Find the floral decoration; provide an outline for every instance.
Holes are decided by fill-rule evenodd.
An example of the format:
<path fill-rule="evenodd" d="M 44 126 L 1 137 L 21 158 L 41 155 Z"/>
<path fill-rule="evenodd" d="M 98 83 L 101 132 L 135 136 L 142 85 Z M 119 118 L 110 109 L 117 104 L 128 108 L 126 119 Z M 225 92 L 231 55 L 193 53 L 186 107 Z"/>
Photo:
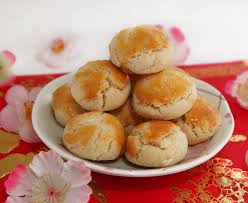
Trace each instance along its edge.
<path fill-rule="evenodd" d="M 30 92 L 20 85 L 15 85 L 8 90 L 5 96 L 5 101 L 6 99 L 7 105 L 1 110 L 0 115 L 0 127 L 1 127 L 5 130 L 12 132 L 19 133 L 20 136 L 23 141 L 30 143 L 40 142 L 40 140 L 34 130 L 32 124 L 31 118 L 33 105 L 36 98 L 36 97 L 41 89 L 40 87 L 36 87 L 31 90 Z"/>
<path fill-rule="evenodd" d="M 244 71 L 244 72 L 237 76 L 236 80 L 232 81 L 234 82 L 229 83 L 230 87 L 229 87 L 231 95 L 236 98 L 239 103 L 243 108 L 248 109 L 248 71 Z"/>
<path fill-rule="evenodd" d="M 51 150 L 47 152 L 41 152 L 33 158 L 32 162 L 28 166 L 22 165 L 17 165 L 8 178 L 5 182 L 6 191 L 9 196 L 7 198 L 6 203 L 29 203 L 33 202 L 52 203 L 60 202 L 61 203 L 84 203 L 88 201 L 92 192 L 91 188 L 87 185 L 91 180 L 91 173 L 89 169 L 85 167 L 84 163 L 82 161 L 78 162 L 72 161 L 70 160 L 66 162 L 57 154 Z"/>
<path fill-rule="evenodd" d="M 72 67 L 77 65 L 81 63 L 82 57 L 83 45 L 81 36 L 74 33 L 65 33 L 63 34 L 56 34 L 52 35 L 41 50 L 37 55 L 37 60 L 46 65 L 47 67 L 52 68 L 59 68 Z"/>
<path fill-rule="evenodd" d="M 13 78 L 13 75 L 10 70 L 10 67 L 15 63 L 16 59 L 15 55 L 9 51 L 1 51 L 0 54 L 0 85 L 2 86 L 4 85 L 8 82 Z"/>
<path fill-rule="evenodd" d="M 167 28 L 159 24 L 157 25 L 156 25 L 159 29 L 164 30 L 169 36 L 174 46 L 174 57 L 173 55 L 174 60 L 173 61 L 174 65 L 180 65 L 184 63 L 187 59 L 190 52 L 190 49 L 187 43 L 185 36 L 180 28 L 179 28 L 175 26 L 169 27 Z"/>

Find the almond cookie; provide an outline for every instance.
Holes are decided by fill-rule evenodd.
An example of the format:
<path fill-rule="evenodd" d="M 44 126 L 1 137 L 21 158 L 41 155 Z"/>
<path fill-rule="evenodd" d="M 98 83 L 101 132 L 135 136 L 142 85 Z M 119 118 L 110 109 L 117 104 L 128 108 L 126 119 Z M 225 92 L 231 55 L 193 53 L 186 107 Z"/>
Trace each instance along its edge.
<path fill-rule="evenodd" d="M 176 123 L 182 130 L 186 135 L 188 140 L 189 145 L 194 145 L 205 141 L 212 137 L 215 134 L 219 127 L 221 123 L 221 117 L 219 113 L 217 108 L 210 102 L 202 96 L 198 96 L 198 97 L 191 110 L 181 117 L 177 119 Z"/>
<path fill-rule="evenodd" d="M 117 117 L 117 118 L 121 123 L 125 129 L 127 135 L 130 134 L 135 125 L 139 124 L 139 123 L 143 122 L 144 119 L 135 112 L 131 104 L 131 99 L 129 98 L 122 106 L 115 110 L 110 112 L 113 115 Z"/>
<path fill-rule="evenodd" d="M 82 158 L 92 160 L 99 161 L 112 160 L 117 159 L 122 152 L 124 147 L 125 141 L 125 131 L 123 127 L 117 118 L 112 115 L 107 113 L 94 111 L 78 115 L 70 120 L 68 122 L 65 128 L 63 136 L 63 142 L 66 148 L 74 154 Z"/>
<path fill-rule="evenodd" d="M 71 90 L 72 95 L 75 100 L 85 109 L 91 111 L 95 110 L 100 111 L 109 111 L 117 108 L 124 104 L 129 95 L 131 87 L 130 82 L 128 75 L 122 72 L 108 60 L 100 60 L 96 61 L 92 61 L 87 63 L 82 67 L 78 70 L 73 79 Z"/>
<path fill-rule="evenodd" d="M 146 118 L 155 119 L 169 120 L 177 118 L 181 116 L 191 109 L 197 97 L 197 92 L 195 83 L 191 77 L 180 69 L 172 68 L 167 68 L 166 70 L 144 77 L 136 82 L 133 93 L 132 103 L 135 110 L 138 114 Z"/>
<path fill-rule="evenodd" d="M 79 114 L 84 113 L 85 111 L 73 98 L 71 94 L 70 85 L 69 83 L 63 85 L 58 88 L 53 92 L 51 105 L 54 113 L 55 118 L 60 125 L 64 127 L 68 121 L 70 119 L 74 117 Z"/>
<path fill-rule="evenodd" d="M 186 136 L 180 129 L 180 128 L 173 123 L 169 121 L 150 121 L 138 125 L 133 129 L 132 133 L 128 136 L 125 155 L 128 161 L 140 166 L 149 167 L 164 167 L 168 166 L 173 165 L 183 160 L 186 155 L 188 147 L 188 144 Z"/>
<path fill-rule="evenodd" d="M 110 55 L 110 59 L 112 62 L 114 64 L 125 72 L 129 73 L 142 74 L 149 74 L 158 72 L 162 70 L 172 63 L 173 48 L 172 43 L 168 35 L 156 26 L 146 25 L 142 25 L 144 26 L 139 26 L 125 29 L 121 31 L 115 35 L 110 43 L 109 47 Z"/>

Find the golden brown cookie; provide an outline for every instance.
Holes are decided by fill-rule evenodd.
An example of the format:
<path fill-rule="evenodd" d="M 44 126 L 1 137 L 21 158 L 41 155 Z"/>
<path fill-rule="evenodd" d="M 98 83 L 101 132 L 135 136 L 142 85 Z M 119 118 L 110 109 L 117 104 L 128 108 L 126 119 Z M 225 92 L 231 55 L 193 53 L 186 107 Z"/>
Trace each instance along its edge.
<path fill-rule="evenodd" d="M 196 85 L 192 78 L 187 74 L 181 70 L 174 68 L 167 68 L 166 70 L 144 77 L 136 82 L 133 93 L 132 103 L 135 110 L 138 114 L 146 118 L 154 119 L 158 119 L 169 120 L 177 118 L 181 116 L 191 109 L 197 97 Z"/>
<path fill-rule="evenodd" d="M 173 48 L 172 43 L 169 38 L 167 34 L 157 27 L 150 25 L 142 25 L 144 26 L 139 26 L 125 29 L 116 34 L 110 43 L 109 47 L 110 55 L 110 59 L 114 64 L 125 72 L 129 73 L 142 74 L 149 74 L 158 72 L 164 69 L 169 65 L 171 65 L 172 61 Z"/>
<path fill-rule="evenodd" d="M 87 62 L 83 67 L 78 70 L 73 79 L 71 90 L 73 98 L 85 109 L 90 111 L 94 110 L 101 111 L 109 111 L 117 108 L 124 104 L 129 95 L 131 86 L 128 75 L 122 72 L 108 60 L 100 60 L 96 61 Z"/>
<path fill-rule="evenodd" d="M 124 127 L 127 135 L 130 134 L 135 125 L 136 125 L 144 121 L 144 119 L 135 112 L 131 104 L 131 99 L 129 98 L 122 106 L 115 110 L 110 112 L 112 115 L 116 116 Z"/>
<path fill-rule="evenodd" d="M 70 83 L 69 85 L 68 83 L 61 86 L 54 91 L 52 97 L 52 108 L 56 119 L 60 125 L 65 126 L 68 120 L 74 117 L 79 114 L 84 113 L 85 111 L 73 98 L 71 94 L 70 87 Z"/>
<path fill-rule="evenodd" d="M 102 112 L 94 111 L 82 114 L 81 114 L 71 119 L 67 124 L 64 131 L 63 138 L 63 142 L 66 148 L 74 154 L 82 158 L 92 160 L 100 161 L 117 159 L 122 152 L 124 147 L 126 137 L 124 128 L 123 127 L 117 118 L 110 114 Z"/>
<path fill-rule="evenodd" d="M 168 166 L 173 165 L 183 160 L 187 152 L 188 144 L 186 136 L 180 129 L 180 128 L 173 123 L 169 121 L 150 121 L 138 125 L 134 128 L 132 132 L 128 137 L 125 155 L 127 159 L 134 164 L 146 167 L 164 167 Z"/>
<path fill-rule="evenodd" d="M 210 138 L 215 134 L 219 127 L 221 123 L 221 117 L 219 113 L 217 108 L 210 102 L 202 96 L 198 96 L 197 100 L 196 101 L 190 111 L 189 111 L 184 115 L 176 120 L 176 123 L 182 130 L 186 135 L 188 140 L 189 145 L 194 145 L 205 141 Z"/>

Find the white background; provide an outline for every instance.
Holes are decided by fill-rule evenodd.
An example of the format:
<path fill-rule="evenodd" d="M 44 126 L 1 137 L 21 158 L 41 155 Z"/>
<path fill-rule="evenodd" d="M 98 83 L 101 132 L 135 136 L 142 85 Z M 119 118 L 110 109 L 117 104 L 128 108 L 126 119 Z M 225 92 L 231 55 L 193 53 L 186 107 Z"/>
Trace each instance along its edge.
<path fill-rule="evenodd" d="M 120 29 L 131 25 L 157 23 L 172 25 L 176 25 L 182 28 L 185 33 L 191 48 L 191 54 L 187 62 L 188 64 L 218 62 L 244 59 L 248 58 L 248 1 L 235 0 L 231 1 L 225 0 L 208 0 L 204 1 L 198 0 L 175 0 L 171 1 L 161 0 L 138 1 L 130 0 L 121 1 L 113 0 L 93 0 L 89 1 L 79 0 L 0 0 L 0 50 L 8 49 L 14 52 L 17 57 L 17 61 L 13 69 L 16 74 L 29 74 L 70 71 L 79 67 L 73 66 L 55 70 L 47 68 L 35 60 L 35 55 L 49 35 L 53 32 L 71 32 L 82 33 L 84 50 L 82 54 L 82 64 L 88 60 L 108 57 L 108 44 L 113 34 Z"/>

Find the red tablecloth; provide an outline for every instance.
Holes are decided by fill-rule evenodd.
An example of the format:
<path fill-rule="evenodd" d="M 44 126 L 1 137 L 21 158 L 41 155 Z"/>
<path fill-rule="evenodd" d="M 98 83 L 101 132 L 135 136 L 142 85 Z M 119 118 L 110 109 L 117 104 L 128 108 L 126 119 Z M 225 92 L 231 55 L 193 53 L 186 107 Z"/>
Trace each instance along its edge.
<path fill-rule="evenodd" d="M 234 98 L 226 94 L 224 88 L 228 81 L 232 80 L 242 71 L 248 68 L 244 61 L 230 63 L 205 65 L 200 65 L 181 67 L 192 75 L 201 79 L 211 84 L 221 91 L 227 99 L 234 115 L 236 125 L 234 135 L 222 151 L 209 161 L 193 169 L 183 172 L 177 174 L 160 177 L 148 178 L 127 178 L 110 176 L 92 172 L 93 180 L 91 184 L 94 190 L 94 195 L 91 196 L 90 202 L 130 203 L 135 202 L 149 203 L 152 202 L 160 203 L 171 202 L 248 202 L 248 176 L 247 167 L 244 159 L 246 150 L 248 150 L 248 126 L 247 128 L 248 111 L 241 108 Z M 32 158 L 32 152 L 35 153 L 48 149 L 42 144 L 28 144 L 19 140 L 17 135 L 12 140 L 7 139 L 12 135 L 5 134 L 1 129 L 0 134 L 0 202 L 4 202 L 6 198 L 5 188 L 3 184 L 12 168 L 18 163 L 28 163 Z M 5 104 L 4 95 L 9 86 L 16 84 L 21 84 L 28 88 L 36 86 L 42 86 L 59 75 L 40 75 L 36 76 L 18 76 L 10 85 L 0 88 L 0 110 Z"/>

